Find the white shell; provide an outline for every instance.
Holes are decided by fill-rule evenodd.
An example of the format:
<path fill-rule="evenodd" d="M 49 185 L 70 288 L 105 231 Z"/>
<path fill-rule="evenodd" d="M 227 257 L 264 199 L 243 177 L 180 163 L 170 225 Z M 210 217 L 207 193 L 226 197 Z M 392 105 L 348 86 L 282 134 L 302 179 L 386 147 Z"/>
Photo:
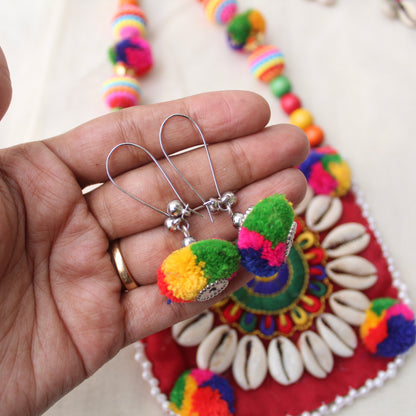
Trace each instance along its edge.
<path fill-rule="evenodd" d="M 289 385 L 294 383 L 299 380 L 303 373 L 304 367 L 300 353 L 294 343 L 287 338 L 282 336 L 274 339 L 269 343 L 268 352 L 268 363 L 269 371 L 274 380 L 280 384 L 285 385 Z"/>
<path fill-rule="evenodd" d="M 232 369 L 234 378 L 240 387 L 245 390 L 250 390 L 255 389 L 262 384 L 267 374 L 267 360 L 266 351 L 262 343 L 256 335 L 245 335 L 239 342 Z"/>
<path fill-rule="evenodd" d="M 416 4 L 410 1 L 402 1 L 401 4 L 402 8 L 398 7 L 398 16 L 401 21 L 407 26 L 412 28 L 416 27 Z"/>
<path fill-rule="evenodd" d="M 365 227 L 362 224 L 350 222 L 338 226 L 328 233 L 322 244 L 322 246 L 330 257 L 339 257 L 358 253 L 365 249 L 368 245 L 370 241 L 370 236 L 367 232 Z"/>
<path fill-rule="evenodd" d="M 196 360 L 198 368 L 203 369 L 208 369 L 216 373 L 221 373 L 227 370 L 231 366 L 237 347 L 237 334 L 235 330 L 226 325 L 221 325 L 210 332 L 206 338 L 200 344 L 197 351 Z"/>
<path fill-rule="evenodd" d="M 175 340 L 179 345 L 187 347 L 195 346 L 200 344 L 200 343 L 205 337 L 212 328 L 214 321 L 214 315 L 211 311 L 207 310 L 198 315 L 178 323 L 172 326 L 172 335 Z"/>
<path fill-rule="evenodd" d="M 331 280 L 341 286 L 350 289 L 355 289 L 364 290 L 374 285 L 377 280 L 377 269 L 371 262 L 359 256 L 355 256 L 351 255 L 338 258 L 329 262 L 326 266 L 326 273 Z"/>
<path fill-rule="evenodd" d="M 306 211 L 305 218 L 307 226 L 314 231 L 320 232 L 328 229 L 335 225 L 342 215 L 343 207 L 340 198 L 326 195 L 316 195 L 311 201 Z"/>
<path fill-rule="evenodd" d="M 332 294 L 329 299 L 329 304 L 332 310 L 335 314 L 346 322 L 352 325 L 359 326 L 365 321 L 366 311 L 370 305 L 370 301 L 364 293 L 354 290 L 341 290 Z"/>
<path fill-rule="evenodd" d="M 357 346 L 357 336 L 351 327 L 343 320 L 329 313 L 324 313 L 318 317 L 316 323 L 318 331 L 321 336 L 335 355 L 343 357 L 351 357 L 354 353 L 354 351 Z"/>
<path fill-rule="evenodd" d="M 299 215 L 303 214 L 306 210 L 308 206 L 314 195 L 314 193 L 311 187 L 307 186 L 306 192 L 304 197 L 302 201 L 294 208 L 295 215 Z"/>
<path fill-rule="evenodd" d="M 306 331 L 301 334 L 298 341 L 298 345 L 306 370 L 315 377 L 323 379 L 332 371 L 334 362 L 332 353 L 328 346 L 319 335 L 312 331 Z"/>

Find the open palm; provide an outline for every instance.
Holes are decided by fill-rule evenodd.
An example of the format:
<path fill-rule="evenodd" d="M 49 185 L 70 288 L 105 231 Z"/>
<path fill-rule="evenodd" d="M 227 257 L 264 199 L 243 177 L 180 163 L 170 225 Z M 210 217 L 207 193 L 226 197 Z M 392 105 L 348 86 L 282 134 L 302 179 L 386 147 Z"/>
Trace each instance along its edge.
<path fill-rule="evenodd" d="M 161 123 L 171 113 L 186 113 L 198 122 L 206 137 L 221 191 L 232 190 L 238 194 L 237 211 L 242 211 L 262 198 L 276 192 L 285 193 L 295 204 L 302 198 L 305 187 L 304 179 L 295 168 L 308 152 L 307 142 L 302 132 L 294 127 L 286 125 L 265 128 L 269 117 L 269 108 L 262 98 L 250 93 L 229 92 L 205 94 L 154 106 L 133 108 L 102 117 L 55 138 L 14 147 L 0 152 L 0 386 L 0 406 L 6 415 L 39 414 L 58 398 L 91 374 L 126 345 L 200 311 L 214 302 L 167 305 L 156 286 L 156 269 L 170 252 L 180 247 L 181 237 L 163 228 L 164 217 L 123 194 L 106 180 L 105 159 L 111 148 L 121 142 L 130 141 L 144 146 L 158 158 L 163 158 L 156 136 Z M 161 209 L 175 196 L 156 167 L 145 155 L 126 148 L 116 153 L 110 168 L 118 184 Z M 175 164 L 206 199 L 216 194 L 204 149 L 197 149 L 175 156 Z M 200 143 L 200 138 L 186 120 L 171 121 L 165 132 L 165 146 L 171 154 Z M 211 238 L 234 239 L 236 234 L 227 215 L 220 215 L 212 225 L 207 218 L 193 217 L 191 225 L 192 235 L 198 239 Z M 124 294 L 108 253 L 109 242 L 119 238 L 125 263 L 141 287 Z M 184 199 L 192 205 L 199 202 L 182 181 L 166 168 Z M 250 277 L 242 271 L 232 282 L 225 295 L 245 282 Z M 99 183 L 104 184 L 85 195 L 82 191 L 85 186 Z"/>

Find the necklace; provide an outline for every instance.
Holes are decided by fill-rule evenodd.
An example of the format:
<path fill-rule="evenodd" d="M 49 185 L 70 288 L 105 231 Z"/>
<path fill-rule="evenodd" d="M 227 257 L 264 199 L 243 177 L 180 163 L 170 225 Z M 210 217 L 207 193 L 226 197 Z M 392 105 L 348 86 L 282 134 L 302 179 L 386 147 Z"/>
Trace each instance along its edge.
<path fill-rule="evenodd" d="M 308 262 L 309 282 L 315 286 L 312 292 L 307 293 L 304 284 L 296 298 L 304 304 L 301 308 L 298 303 L 291 317 L 292 321 L 285 315 L 290 305 L 284 306 L 280 303 L 277 311 L 281 313 L 277 315 L 275 309 L 268 309 L 268 313 L 263 313 L 262 321 L 259 326 L 253 325 L 253 319 L 261 315 L 265 307 L 265 301 L 258 307 L 258 301 L 246 293 L 254 287 L 254 292 L 260 295 L 282 295 L 282 287 L 272 287 L 273 293 L 270 288 L 276 281 L 267 281 L 261 278 L 256 279 L 255 286 L 244 288 L 243 293 L 237 293 L 223 303 L 221 302 L 213 309 L 219 318 L 233 328 L 237 328 L 242 333 L 252 333 L 258 336 L 262 336 L 266 339 L 272 339 L 283 334 L 289 336 L 293 335 L 293 325 L 296 331 L 308 330 L 313 324 L 313 320 L 321 315 L 326 302 L 329 298 L 330 292 L 334 290 L 334 284 L 351 289 L 357 288 L 347 284 L 336 274 L 331 276 L 330 272 L 346 266 L 337 264 L 344 255 L 338 255 L 331 251 L 331 244 L 325 244 L 325 239 L 321 242 L 321 238 L 329 231 L 338 229 L 339 216 L 330 226 L 319 230 L 320 224 L 316 224 L 313 220 L 307 218 L 308 212 L 313 212 L 312 205 L 312 200 L 308 200 L 298 212 L 300 216 L 301 232 L 298 236 L 298 245 L 300 249 L 294 256 L 312 260 L 312 262 Z M 249 26 L 247 41 L 241 42 L 239 37 L 240 33 L 234 33 L 229 25 L 228 37 L 231 44 L 238 49 L 254 50 L 249 60 L 252 71 L 259 79 L 268 82 L 272 81 L 272 90 L 275 95 L 280 98 L 284 111 L 289 114 L 293 123 L 304 129 L 313 145 L 320 144 L 323 138 L 321 128 L 318 134 L 314 133 L 313 137 L 318 137 L 317 141 L 311 140 L 311 134 L 307 133 L 308 127 L 313 126 L 313 118 L 309 112 L 301 108 L 299 99 L 291 93 L 289 80 L 281 75 L 284 65 L 282 54 L 276 48 L 268 46 L 258 48 L 264 31 L 260 16 L 251 11 L 241 16 Z M 376 371 L 376 377 L 366 379 L 367 375 L 360 374 L 361 380 L 349 381 L 350 390 L 347 395 L 332 396 L 332 400 L 325 399 L 323 405 L 302 409 L 307 410 L 317 409 L 316 414 L 333 413 L 351 402 L 355 398 L 363 395 L 373 388 L 382 384 L 387 379 L 393 376 L 398 366 L 402 365 L 403 361 L 401 357 L 389 362 L 379 362 L 369 373 Z M 223 21 L 232 17 L 236 3 L 232 1 L 209 1 L 204 3 L 205 11 L 211 19 Z M 370 229 L 358 232 L 367 239 L 372 239 L 373 248 L 381 249 L 381 242 L 375 232 L 366 210 L 362 208 L 362 214 L 358 211 L 351 215 L 362 225 Z M 393 269 L 392 263 L 385 250 L 381 250 L 380 255 L 386 263 L 378 267 L 387 273 L 383 278 L 393 286 L 399 286 L 397 277 L 391 276 Z M 347 213 L 347 207 L 352 204 L 360 210 L 361 198 L 351 194 L 345 197 L 342 202 L 343 215 Z M 148 356 L 152 361 L 152 349 L 157 348 L 158 342 L 168 334 L 164 333 L 151 337 L 147 341 L 148 346 L 146 350 Z M 166 384 L 165 380 L 161 380 L 161 390 L 154 389 L 159 400 L 166 407 L 166 399 L 160 391 L 166 391 Z M 322 287 L 318 283 L 323 281 L 321 268 L 316 266 L 322 266 L 330 276 Z M 299 279 L 295 275 L 288 272 L 289 283 L 299 283 Z M 332 258 L 332 263 L 338 261 L 332 268 L 326 263 L 322 262 L 325 257 Z M 398 297 L 404 301 L 409 301 L 403 288 Z M 336 315 L 342 315 L 339 305 L 331 308 Z M 146 375 L 154 385 L 154 378 L 149 377 L 148 365 L 149 361 L 145 360 L 147 370 Z M 364 245 L 350 255 L 360 253 L 368 246 Z M 324 154 L 331 157 L 333 151 L 325 152 L 319 150 L 318 155 Z M 364 260 L 365 267 L 371 267 L 371 263 L 363 257 L 357 256 Z M 307 335 L 312 337 L 305 342 L 310 344 L 314 342 L 313 336 Z M 337 297 L 333 295 L 331 303 L 336 304 Z M 274 314 L 279 316 L 276 321 L 269 317 Z M 341 297 L 339 304 L 349 303 Z M 375 285 L 375 281 L 373 282 L 364 288 L 367 289 Z M 328 375 L 336 378 L 331 371 L 326 370 Z M 320 378 L 310 370 L 308 369 L 310 375 Z M 160 363 L 153 362 L 156 370 Z M 313 239 L 313 233 L 318 234 L 317 238 Z M 388 291 L 391 296 L 398 296 L 392 292 Z M 338 196 L 344 196 L 346 192 L 341 192 Z M 258 26 L 252 24 L 252 20 L 258 23 Z M 240 319 L 244 313 L 247 319 Z M 172 336 L 180 345 L 180 340 Z M 296 260 L 292 260 L 292 265 L 296 264 Z M 320 335 L 325 339 L 324 335 L 318 330 Z M 244 388 L 239 382 L 238 388 Z M 319 292 L 322 296 L 317 295 L 317 287 Z M 273 371 L 270 367 L 270 372 L 273 377 Z M 171 347 L 177 350 L 181 347 Z M 350 388 L 356 384 L 357 388 Z M 303 383 L 299 380 L 298 386 Z M 249 403 L 244 403 L 250 408 Z M 254 26 L 254 34 L 251 32 Z M 306 216 L 302 217 L 305 211 Z M 309 169 L 309 165 L 304 169 Z M 306 246 L 306 250 L 301 249 Z M 319 363 L 321 367 L 324 363 Z"/>

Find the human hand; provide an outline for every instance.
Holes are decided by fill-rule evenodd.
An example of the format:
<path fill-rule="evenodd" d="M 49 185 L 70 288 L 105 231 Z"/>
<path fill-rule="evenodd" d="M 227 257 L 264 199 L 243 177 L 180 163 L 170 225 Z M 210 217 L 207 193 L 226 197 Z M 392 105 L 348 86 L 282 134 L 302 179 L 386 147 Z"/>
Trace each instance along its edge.
<path fill-rule="evenodd" d="M 255 94 L 243 92 L 224 92 L 204 94 L 167 103 L 132 108 L 107 115 L 52 139 L 20 145 L 0 152 L 0 226 L 2 241 L 0 248 L 0 399 L 3 415 L 38 414 L 96 370 L 126 345 L 199 312 L 215 303 L 218 299 L 203 303 L 167 304 L 156 286 L 156 271 L 165 257 L 181 246 L 181 233 L 169 233 L 163 226 L 164 217 L 128 197 L 106 180 L 105 163 L 107 154 L 118 143 L 127 141 L 142 144 L 160 160 L 163 156 L 156 136 L 163 120 L 172 113 L 184 113 L 195 119 L 205 134 L 221 191 L 237 190 L 238 202 L 235 211 L 243 211 L 264 197 L 277 192 L 283 193 L 296 204 L 303 196 L 306 181 L 295 167 L 307 156 L 308 141 L 300 130 L 288 124 L 266 128 L 270 111 L 265 101 Z M 129 148 L 120 148 L 111 160 L 111 172 L 118 183 L 142 199 L 162 209 L 175 197 L 157 168 L 144 154 Z M 206 199 L 216 194 L 204 148 L 175 156 L 175 164 Z M 178 119 L 170 121 L 164 132 L 165 146 L 169 154 L 202 143 L 188 121 Z M 220 215 L 212 225 L 206 217 L 194 216 L 191 221 L 192 235 L 198 239 L 217 238 L 232 240 L 237 236 L 228 215 Z M 124 294 L 108 253 L 109 241 L 120 239 L 121 252 L 130 271 L 140 287 Z M 195 207 L 199 202 L 183 181 L 166 168 L 183 199 Z M 222 295 L 227 295 L 251 278 L 242 270 Z M 102 186 L 84 195 L 81 191 L 85 186 L 103 182 Z"/>

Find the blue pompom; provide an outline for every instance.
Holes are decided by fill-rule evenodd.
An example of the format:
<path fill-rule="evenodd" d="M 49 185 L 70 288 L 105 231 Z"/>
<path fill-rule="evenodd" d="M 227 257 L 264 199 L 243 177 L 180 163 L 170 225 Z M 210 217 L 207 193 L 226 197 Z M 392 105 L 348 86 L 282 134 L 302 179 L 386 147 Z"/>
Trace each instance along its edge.
<path fill-rule="evenodd" d="M 410 321 L 406 319 L 403 315 L 397 315 L 389 318 L 387 322 L 388 332 L 389 336 L 377 346 L 377 350 L 376 355 L 387 357 L 394 357 L 406 351 L 415 344 L 416 338 L 416 329 L 414 320 Z"/>
<path fill-rule="evenodd" d="M 280 270 L 281 266 L 271 266 L 267 260 L 267 259 L 262 258 L 262 251 L 259 251 L 252 248 L 248 248 L 246 249 L 240 249 L 241 259 L 241 265 L 248 271 L 255 274 L 256 276 L 265 277 L 269 277 L 274 275 Z"/>

